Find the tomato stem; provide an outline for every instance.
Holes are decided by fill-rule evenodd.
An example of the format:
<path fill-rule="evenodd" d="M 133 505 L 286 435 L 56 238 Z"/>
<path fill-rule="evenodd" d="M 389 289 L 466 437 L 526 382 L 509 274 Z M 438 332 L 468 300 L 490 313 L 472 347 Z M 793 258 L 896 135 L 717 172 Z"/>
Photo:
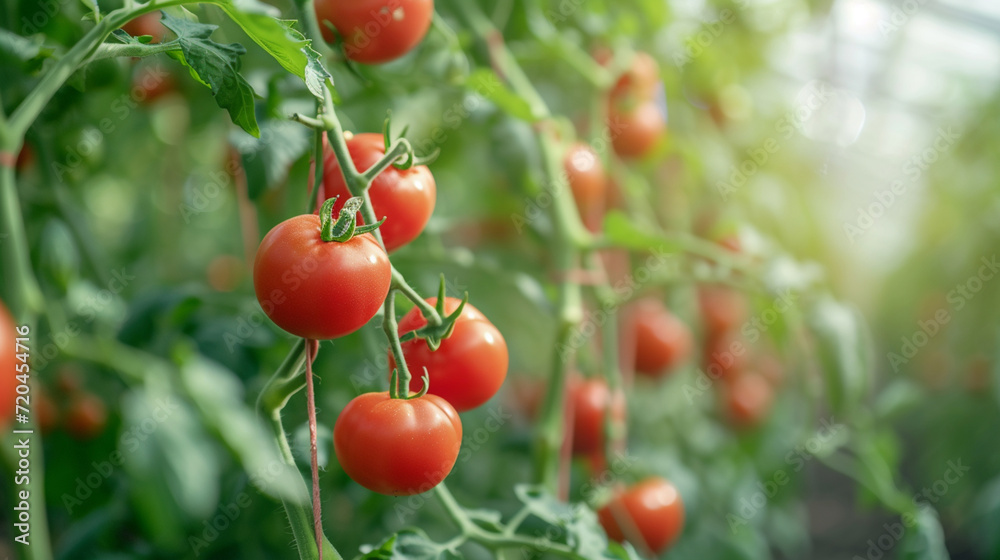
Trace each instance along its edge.
<path fill-rule="evenodd" d="M 307 339 L 305 343 L 306 349 L 306 371 L 307 407 L 310 444 L 310 452 L 312 487 L 313 524 L 317 547 L 319 554 L 319 560 L 323 560 L 322 537 L 322 525 L 317 446 L 317 431 L 316 412 L 312 365 L 319 348 L 318 341 Z"/>
<path fill-rule="evenodd" d="M 405 399 L 409 397 L 409 388 L 411 380 L 411 375 L 405 360 L 398 333 L 398 325 L 395 313 L 395 288 L 391 288 L 384 303 L 383 324 L 383 329 L 389 342 L 390 347 L 396 366 L 393 373 L 393 382 L 390 387 L 390 397 L 399 398 Z"/>

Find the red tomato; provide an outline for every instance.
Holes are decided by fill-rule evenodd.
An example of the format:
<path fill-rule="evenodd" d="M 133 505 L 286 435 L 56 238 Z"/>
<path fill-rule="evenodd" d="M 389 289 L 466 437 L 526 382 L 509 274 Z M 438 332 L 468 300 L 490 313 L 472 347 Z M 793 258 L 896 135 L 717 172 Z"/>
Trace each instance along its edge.
<path fill-rule="evenodd" d="M 716 240 L 718 244 L 732 252 L 737 253 L 742 253 L 742 246 L 739 235 L 735 233 L 730 233 Z"/>
<path fill-rule="evenodd" d="M 575 143 L 567 152 L 564 158 L 563 165 L 582 221 L 589 230 L 594 232 L 599 231 L 605 209 L 606 187 L 607 179 L 600 158 L 588 145 L 581 143 Z"/>
<path fill-rule="evenodd" d="M 486 402 L 500 389 L 507 375 L 508 363 L 508 349 L 504 338 L 497 328 L 476 308 L 467 303 L 456 322 L 451 336 L 443 340 L 436 351 L 431 351 L 425 339 L 415 339 L 403 342 L 402 349 L 412 376 L 410 390 L 416 392 L 423 387 L 422 377 L 423 369 L 427 369 L 430 382 L 428 393 L 442 397 L 460 412 L 475 408 Z M 416 306 L 399 320 L 399 331 L 401 335 L 425 326 L 427 321 Z M 448 297 L 445 301 L 445 312 L 450 315 L 462 301 Z M 395 361 L 390 353 L 390 369 L 397 367 Z M 435 306 L 438 298 L 428 298 L 428 302 Z"/>
<path fill-rule="evenodd" d="M 422 40 L 430 26 L 434 10 L 433 0 L 316 0 L 314 8 L 325 40 L 332 44 L 336 38 L 326 23 L 332 24 L 344 41 L 344 52 L 349 59 L 366 64 L 384 63 L 399 58 L 411 50 Z"/>
<path fill-rule="evenodd" d="M 18 373 L 16 367 L 22 363 L 17 359 L 15 340 L 18 336 L 14 320 L 5 306 L 0 301 L 0 430 L 5 429 L 14 416 L 17 394 L 16 390 L 19 383 L 16 377 Z"/>
<path fill-rule="evenodd" d="M 352 333 L 368 322 L 379 310 L 388 292 L 391 280 L 391 268 L 388 257 L 371 234 L 364 234 L 343 242 L 325 242 L 321 239 L 320 218 L 315 215 L 299 215 L 291 218 L 275 226 L 264 238 L 256 254 L 253 273 L 255 293 L 265 313 L 279 326 L 293 335 L 311 339 L 332 339 Z"/>
<path fill-rule="evenodd" d="M 659 554 L 668 548 L 682 532 L 685 516 L 683 501 L 678 491 L 670 482 L 658 477 L 651 477 L 637 484 L 613 498 L 598 511 L 598 519 L 610 538 L 619 542 L 627 540 L 640 549 Z"/>
<path fill-rule="evenodd" d="M 218 255 L 211 260 L 206 270 L 208 284 L 215 290 L 221 292 L 231 292 L 238 288 L 242 279 L 246 273 L 243 260 L 238 257 L 231 255 Z"/>
<path fill-rule="evenodd" d="M 139 66 L 133 75 L 131 96 L 140 103 L 149 104 L 176 89 L 173 77 L 162 65 L 154 64 Z"/>
<path fill-rule="evenodd" d="M 161 16 L 159 12 L 152 12 L 144 14 L 127 22 L 122 28 L 125 32 L 134 37 L 148 35 L 152 37 L 151 43 L 161 43 L 168 29 L 161 23 Z"/>
<path fill-rule="evenodd" d="M 619 103 L 626 108 L 630 102 L 633 106 L 638 102 L 647 101 L 653 98 L 660 80 L 659 73 L 659 66 L 653 57 L 643 52 L 637 52 L 632 59 L 629 69 L 620 77 L 612 89 L 611 95 L 614 103 Z"/>
<path fill-rule="evenodd" d="M 457 459 L 462 439 L 462 425 L 457 413 L 447 401 L 433 394 L 411 399 L 391 399 L 388 392 L 363 394 L 353 399 L 343 410 L 336 421 L 334 429 L 334 444 L 336 456 L 345 472 L 355 481 L 371 491 L 389 495 L 410 495 L 426 492 L 441 482 L 451 471 Z"/>
<path fill-rule="evenodd" d="M 35 383 L 31 390 L 31 410 L 34 415 L 37 424 L 40 430 L 44 433 L 50 433 L 58 425 L 59 419 L 59 411 L 56 404 L 41 385 Z"/>
<path fill-rule="evenodd" d="M 570 380 L 569 395 L 573 409 L 573 454 L 591 456 L 604 450 L 605 444 L 605 421 L 607 410 L 611 409 L 612 417 L 616 422 L 624 423 L 626 418 L 625 396 L 619 391 L 613 400 L 607 384 L 603 379 Z"/>
<path fill-rule="evenodd" d="M 66 408 L 66 429 L 74 436 L 79 439 L 89 439 L 95 437 L 103 432 L 107 419 L 107 412 L 104 403 L 97 397 L 88 393 L 82 393 L 75 397 Z"/>
<path fill-rule="evenodd" d="M 436 197 L 436 183 L 428 167 L 420 165 L 404 171 L 391 166 L 377 176 L 368 191 L 377 219 L 386 218 L 384 224 L 379 227 L 386 250 L 390 252 L 410 242 L 422 232 L 434 209 Z M 355 135 L 347 141 L 349 152 L 357 169 L 362 172 L 368 169 L 385 154 L 383 135 L 374 133 L 363 133 Z M 323 197 L 318 200 L 317 208 L 321 206 L 323 201 L 336 196 L 340 196 L 334 208 L 336 214 L 350 196 L 335 155 L 330 147 L 326 147 L 324 153 Z"/>
<path fill-rule="evenodd" d="M 746 368 L 749 357 L 749 349 L 743 338 L 733 331 L 729 331 L 717 336 L 709 336 L 704 350 L 704 368 L 709 377 L 713 379 L 728 379 Z"/>
<path fill-rule="evenodd" d="M 625 112 L 613 110 L 609 114 L 609 126 L 612 138 L 612 143 L 616 153 L 623 158 L 640 158 L 650 153 L 664 133 L 666 128 L 665 118 L 654 101 L 645 101 L 636 106 L 633 110 Z"/>
<path fill-rule="evenodd" d="M 35 152 L 33 148 L 29 143 L 25 142 L 22 147 L 17 156 L 15 164 L 15 168 L 17 172 L 22 173 L 27 169 L 34 165 L 36 158 Z"/>
<path fill-rule="evenodd" d="M 746 300 L 742 294 L 732 288 L 721 286 L 704 286 L 699 289 L 699 303 L 707 332 L 710 337 L 718 336 L 737 327 L 746 320 L 748 312 Z"/>
<path fill-rule="evenodd" d="M 652 377 L 660 377 L 685 360 L 690 355 L 693 343 L 692 335 L 687 325 L 670 312 L 658 299 L 646 298 L 634 304 L 632 315 L 635 331 L 635 372 Z"/>
<path fill-rule="evenodd" d="M 81 379 L 81 373 L 78 367 L 72 364 L 67 364 L 61 367 L 57 377 L 56 384 L 57 388 L 64 394 L 71 395 L 81 392 L 83 385 Z"/>
<path fill-rule="evenodd" d="M 725 409 L 729 420 L 738 427 L 750 427 L 758 424 L 767 414 L 771 407 L 773 399 L 773 389 L 766 379 L 754 371 L 747 370 L 738 374 L 726 383 L 719 386 Z"/>
<path fill-rule="evenodd" d="M 778 388 L 784 383 L 785 371 L 784 364 L 775 356 L 771 354 L 763 354 L 756 357 L 753 363 L 753 369 L 761 374 L 773 387 Z"/>

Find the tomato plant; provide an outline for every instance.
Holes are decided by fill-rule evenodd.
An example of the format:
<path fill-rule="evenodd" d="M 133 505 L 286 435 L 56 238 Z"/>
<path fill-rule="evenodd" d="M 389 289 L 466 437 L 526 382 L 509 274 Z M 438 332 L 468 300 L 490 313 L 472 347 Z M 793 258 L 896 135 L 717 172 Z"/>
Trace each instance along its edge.
<path fill-rule="evenodd" d="M 333 43 L 335 39 L 334 32 L 326 25 L 332 25 L 343 42 L 344 53 L 352 60 L 367 64 L 382 63 L 396 59 L 413 49 L 423 38 L 430 26 L 433 15 L 433 0 L 366 0 L 346 3 L 334 0 L 317 0 L 314 5 L 325 41 Z"/>
<path fill-rule="evenodd" d="M 339 415 L 334 430 L 334 446 L 338 460 L 346 473 L 359 484 L 375 492 L 396 496 L 422 493 L 438 485 L 451 471 L 457 459 L 462 439 L 462 424 L 455 409 L 443 398 L 429 394 L 408 399 L 393 399 L 388 392 L 363 394 L 352 400 Z"/>
<path fill-rule="evenodd" d="M 854 2 L 697 3 L 517 2 L 400 0 L 63 2 L 11 0 L 0 15 L 0 225 L 0 355 L 0 474 L 2 557 L 32 560 L 79 558 L 265 558 L 306 560 L 503 557 L 629 560 L 644 558 L 997 558 L 1000 497 L 991 426 L 1000 420 L 996 387 L 998 303 L 995 156 L 1000 106 L 990 60 L 990 14 L 956 2 L 888 27 Z M 898 65 L 912 49 L 872 49 L 894 34 L 945 49 L 915 83 Z M 877 97 L 851 84 L 855 66 L 884 69 Z"/>
<path fill-rule="evenodd" d="M 386 220 L 380 231 L 383 243 L 387 251 L 391 252 L 405 245 L 420 235 L 429 220 L 434 209 L 436 198 L 436 184 L 433 176 L 425 165 L 415 165 L 407 169 L 400 169 L 394 166 L 389 166 L 375 177 L 368 191 L 375 215 Z M 381 134 L 364 133 L 353 135 L 346 143 L 355 167 L 361 171 L 366 171 L 385 156 L 384 138 Z M 350 195 L 335 154 L 330 149 L 324 152 L 324 178 L 321 201 L 339 196 L 340 203 L 333 208 L 337 213 Z"/>
<path fill-rule="evenodd" d="M 430 380 L 429 394 L 440 396 L 450 403 L 460 413 L 483 405 L 499 391 L 507 375 L 508 363 L 508 348 L 503 335 L 481 312 L 469 303 L 465 303 L 460 314 L 455 321 L 452 333 L 434 350 L 426 339 L 416 338 L 402 342 L 402 351 L 409 369 L 418 374 L 426 369 Z M 420 309 L 415 307 L 399 320 L 399 335 L 406 335 L 423 327 L 428 323 Z M 463 301 L 454 298 L 445 298 L 443 313 L 449 315 L 456 311 Z M 422 379 L 414 378 L 410 385 L 410 391 L 419 391 L 422 386 Z M 397 367 L 394 358 L 390 354 L 389 365 L 391 369 Z M 433 306 L 437 303 L 437 298 L 430 298 L 426 301 Z"/>

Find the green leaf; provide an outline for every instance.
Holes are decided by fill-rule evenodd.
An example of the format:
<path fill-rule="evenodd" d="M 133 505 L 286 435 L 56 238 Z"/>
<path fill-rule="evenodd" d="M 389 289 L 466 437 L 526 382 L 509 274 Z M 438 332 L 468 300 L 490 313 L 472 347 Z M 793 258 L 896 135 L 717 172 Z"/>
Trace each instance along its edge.
<path fill-rule="evenodd" d="M 272 497 L 302 500 L 306 499 L 294 478 L 300 475 L 281 458 L 270 434 L 254 412 L 242 401 L 243 387 L 238 378 L 231 372 L 219 365 L 201 356 L 193 356 L 181 367 L 181 382 L 199 410 L 206 425 L 217 434 L 243 466 L 257 488 Z"/>
<path fill-rule="evenodd" d="M 259 138 L 260 132 L 256 121 L 253 89 L 240 73 L 240 57 L 246 53 L 246 49 L 237 43 L 225 45 L 210 41 L 209 37 L 219 26 L 197 23 L 163 14 L 162 23 L 177 35 L 176 41 L 181 51 L 168 51 L 168 55 L 188 67 L 190 74 L 198 81 L 210 88 L 217 104 L 228 111 L 233 122 L 251 135 Z"/>
<path fill-rule="evenodd" d="M 642 228 L 624 213 L 618 210 L 612 210 L 607 213 L 604 220 L 604 226 L 605 236 L 614 244 L 626 248 L 638 250 L 657 249 L 672 252 L 679 250 L 679 244 Z"/>
<path fill-rule="evenodd" d="M 490 100 L 502 110 L 512 116 L 525 121 L 532 122 L 536 120 L 531 110 L 529 103 L 506 87 L 494 72 L 489 69 L 478 69 L 469 76 L 466 86 L 472 93 Z"/>
<path fill-rule="evenodd" d="M 230 135 L 230 143 L 240 152 L 248 188 L 248 196 L 253 200 L 284 181 L 292 164 L 312 147 L 312 135 L 309 129 L 288 120 L 268 119 L 260 123 L 260 138 L 255 138 L 234 130 Z"/>
<path fill-rule="evenodd" d="M 43 37 L 39 35 L 32 38 L 23 37 L 4 29 L 0 29 L 0 52 L 6 57 L 8 56 L 14 59 L 25 62 L 33 59 L 41 55 L 48 56 L 52 55 L 52 50 L 43 47 Z"/>
<path fill-rule="evenodd" d="M 293 27 L 295 20 L 277 20 L 272 15 L 277 13 L 273 7 L 253 0 L 215 0 L 210 2 L 219 7 L 255 42 L 273 57 L 284 69 L 302 79 L 313 96 L 322 99 L 324 85 L 333 78 L 320 62 L 320 54 L 311 47 L 311 42 Z"/>
<path fill-rule="evenodd" d="M 856 310 L 827 297 L 812 306 L 809 313 L 808 322 L 816 337 L 818 353 L 824 373 L 825 384 L 830 402 L 834 412 L 840 414 L 853 410 L 857 407 L 867 391 L 869 383 L 867 333 L 862 319 Z"/>
<path fill-rule="evenodd" d="M 440 544 L 431 541 L 425 533 L 418 529 L 408 529 L 391 536 L 378 547 L 362 554 L 361 559 L 386 560 L 448 560 L 462 558 L 458 554 Z M 363 547 L 362 552 L 368 547 Z"/>

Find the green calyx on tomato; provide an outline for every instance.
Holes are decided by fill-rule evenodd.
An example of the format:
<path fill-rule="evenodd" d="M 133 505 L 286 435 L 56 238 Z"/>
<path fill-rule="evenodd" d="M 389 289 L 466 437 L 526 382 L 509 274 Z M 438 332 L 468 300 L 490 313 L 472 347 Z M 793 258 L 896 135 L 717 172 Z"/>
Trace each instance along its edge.
<path fill-rule="evenodd" d="M 405 342 L 417 338 L 425 340 L 431 351 L 436 351 L 440 346 L 442 341 L 448 338 L 453 334 L 456 323 L 461 316 L 470 296 L 466 292 L 457 307 L 449 315 L 446 310 L 445 281 L 444 275 L 442 273 L 437 299 L 434 305 L 438 315 L 443 320 L 439 325 L 429 321 L 422 327 L 405 333 L 400 336 L 400 342 Z"/>
<path fill-rule="evenodd" d="M 347 200 L 340 211 L 338 219 L 334 223 L 333 216 L 333 208 L 338 198 L 336 196 L 325 201 L 320 211 L 321 223 L 321 239 L 325 242 L 346 242 L 356 236 L 372 232 L 385 222 L 385 218 L 374 224 L 357 226 L 357 215 L 363 204 L 363 199 L 359 197 L 353 197 Z"/>

